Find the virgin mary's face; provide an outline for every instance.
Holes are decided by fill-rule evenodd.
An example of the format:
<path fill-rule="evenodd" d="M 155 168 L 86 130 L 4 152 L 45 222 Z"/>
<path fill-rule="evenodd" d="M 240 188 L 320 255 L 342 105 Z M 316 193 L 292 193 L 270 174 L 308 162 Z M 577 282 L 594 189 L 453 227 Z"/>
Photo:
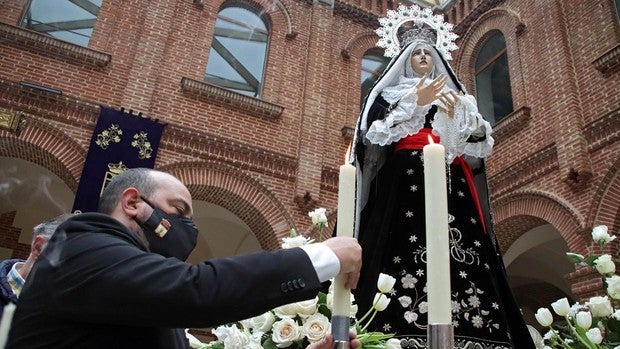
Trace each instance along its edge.
<path fill-rule="evenodd" d="M 430 53 L 430 49 L 426 46 L 420 45 L 413 49 L 410 60 L 413 71 L 419 75 L 424 75 L 425 73 L 429 73 L 432 69 L 434 64 L 433 59 Z"/>

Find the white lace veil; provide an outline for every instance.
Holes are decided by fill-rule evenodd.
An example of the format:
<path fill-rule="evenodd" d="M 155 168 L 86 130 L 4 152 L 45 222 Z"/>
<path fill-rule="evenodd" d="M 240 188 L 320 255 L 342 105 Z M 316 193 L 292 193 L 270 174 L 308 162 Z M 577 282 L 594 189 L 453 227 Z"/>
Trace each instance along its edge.
<path fill-rule="evenodd" d="M 424 40 L 414 39 L 402 49 L 400 53 L 391 60 L 383 74 L 378 79 L 366 98 L 354 133 L 353 149 L 350 161 L 356 164 L 359 147 L 363 147 L 363 169 L 357 164 L 357 175 L 356 216 L 355 233 L 357 237 L 359 226 L 359 219 L 361 211 L 367 202 L 370 186 L 378 171 L 384 165 L 386 148 L 369 143 L 365 138 L 368 126 L 368 112 L 379 94 L 390 104 L 394 104 L 419 81 L 420 76 L 412 71 L 410 55 L 413 50 L 420 45 L 428 48 L 433 58 L 434 67 L 429 79 L 435 78 L 441 74 L 448 76 L 447 86 L 456 91 L 465 91 L 452 69 L 440 53 L 433 45 Z"/>

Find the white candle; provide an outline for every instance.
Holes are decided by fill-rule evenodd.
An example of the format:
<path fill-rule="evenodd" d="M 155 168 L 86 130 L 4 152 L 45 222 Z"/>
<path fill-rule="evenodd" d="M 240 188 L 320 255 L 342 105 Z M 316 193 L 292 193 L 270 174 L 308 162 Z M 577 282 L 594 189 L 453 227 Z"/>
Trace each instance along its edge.
<path fill-rule="evenodd" d="M 345 164 L 340 166 L 339 179 L 338 205 L 337 216 L 337 236 L 353 237 L 354 221 L 355 195 L 355 190 L 356 170 L 354 166 L 350 164 Z M 351 290 L 344 288 L 345 280 L 345 274 L 340 274 L 334 279 L 333 292 L 333 315 L 350 316 L 351 300 Z M 349 158 L 348 154 L 350 150 L 348 150 L 345 160 Z"/>
<path fill-rule="evenodd" d="M 452 324 L 451 309 L 451 296 L 450 273 L 449 232 L 448 219 L 445 150 L 441 144 L 434 144 L 429 136 L 430 144 L 423 147 L 424 165 L 425 195 L 426 229 L 427 263 L 428 318 L 428 324 Z"/>
<path fill-rule="evenodd" d="M 4 348 L 7 340 L 13 316 L 16 306 L 12 303 L 8 303 L 4 308 L 1 320 L 0 321 L 0 348 Z"/>

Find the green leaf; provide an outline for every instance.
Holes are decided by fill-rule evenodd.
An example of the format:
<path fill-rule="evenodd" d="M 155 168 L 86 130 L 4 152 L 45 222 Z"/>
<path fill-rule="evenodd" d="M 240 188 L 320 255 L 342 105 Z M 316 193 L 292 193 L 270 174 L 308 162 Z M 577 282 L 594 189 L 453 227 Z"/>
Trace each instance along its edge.
<path fill-rule="evenodd" d="M 567 251 L 566 255 L 571 262 L 575 264 L 578 264 L 583 262 L 584 261 L 584 257 L 582 255 L 574 253 L 568 252 Z"/>
<path fill-rule="evenodd" d="M 262 345 L 264 349 L 278 349 L 276 344 L 273 341 L 271 337 L 268 337 L 267 339 L 263 341 Z"/>
<path fill-rule="evenodd" d="M 594 265 L 594 261 L 600 256 L 594 255 L 593 256 L 589 256 L 585 258 L 584 262 L 588 265 L 593 267 Z"/>

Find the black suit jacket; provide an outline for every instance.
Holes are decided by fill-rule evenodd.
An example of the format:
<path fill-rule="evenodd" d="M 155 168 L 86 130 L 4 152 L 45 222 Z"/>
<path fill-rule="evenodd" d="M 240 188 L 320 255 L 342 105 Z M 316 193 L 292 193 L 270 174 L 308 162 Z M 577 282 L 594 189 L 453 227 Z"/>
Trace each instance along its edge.
<path fill-rule="evenodd" d="M 307 253 L 298 248 L 267 252 L 260 252 L 228 258 L 214 259 L 193 265 L 152 253 L 139 238 L 110 216 L 96 213 L 85 213 L 72 218 L 59 227 L 35 265 L 20 296 L 6 348 L 133 348 L 184 348 L 189 345 L 180 329 L 190 327 L 209 327 L 255 316 L 277 306 L 315 297 L 321 286 Z"/>

